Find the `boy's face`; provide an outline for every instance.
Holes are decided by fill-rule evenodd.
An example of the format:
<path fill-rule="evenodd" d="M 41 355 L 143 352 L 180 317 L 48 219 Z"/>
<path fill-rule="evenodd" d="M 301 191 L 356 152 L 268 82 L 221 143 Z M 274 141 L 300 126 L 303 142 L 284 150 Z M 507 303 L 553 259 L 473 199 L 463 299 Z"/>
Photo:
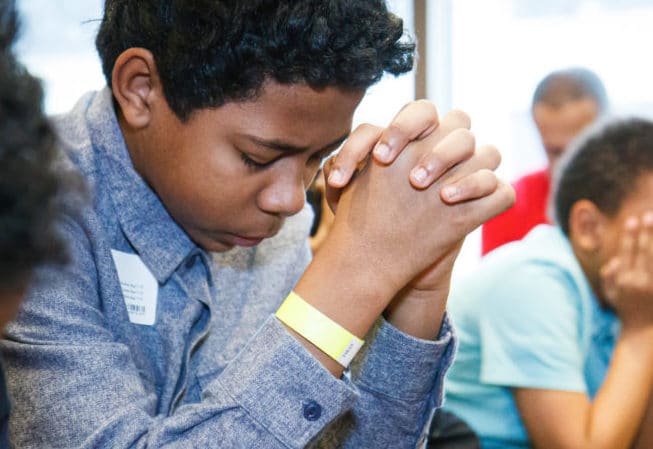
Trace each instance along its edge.
<path fill-rule="evenodd" d="M 555 107 L 542 103 L 535 104 L 532 111 L 534 120 L 539 132 L 548 160 L 549 166 L 553 167 L 565 150 L 568 145 L 583 129 L 589 125 L 598 117 L 599 109 L 598 105 L 594 100 L 586 98 L 568 102 L 559 107 Z"/>
<path fill-rule="evenodd" d="M 617 214 L 612 217 L 605 217 L 604 231 L 602 234 L 601 244 L 597 256 L 599 259 L 596 264 L 599 267 L 605 264 L 613 257 L 618 256 L 620 242 L 626 220 L 631 217 L 635 217 L 641 220 L 645 212 L 650 211 L 653 203 L 653 172 L 646 172 L 640 176 L 635 185 L 635 189 L 630 194 L 625 197 Z"/>
<path fill-rule="evenodd" d="M 226 104 L 219 108 L 196 111 L 186 123 L 180 122 L 168 107 L 156 107 L 152 112 L 153 119 L 147 132 L 130 151 L 137 170 L 160 197 L 170 214 L 198 245 L 210 251 L 225 251 L 235 246 L 253 246 L 277 233 L 286 217 L 298 213 L 304 205 L 305 193 L 325 156 L 337 149 L 350 132 L 354 112 L 365 92 L 346 92 L 332 87 L 317 91 L 303 85 L 282 85 L 268 82 L 259 98 L 250 101 Z"/>

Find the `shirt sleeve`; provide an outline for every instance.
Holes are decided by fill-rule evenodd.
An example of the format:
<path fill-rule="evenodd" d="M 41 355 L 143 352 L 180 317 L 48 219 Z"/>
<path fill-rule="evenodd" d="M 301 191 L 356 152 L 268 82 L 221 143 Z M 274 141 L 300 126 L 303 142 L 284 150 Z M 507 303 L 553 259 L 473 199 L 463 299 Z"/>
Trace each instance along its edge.
<path fill-rule="evenodd" d="M 7 390 L 6 390 L 4 377 L 2 369 L 2 362 L 0 359 L 0 447 L 7 448 L 9 447 L 9 435 L 8 431 L 10 407 L 9 399 L 7 395 Z"/>
<path fill-rule="evenodd" d="M 222 372 L 207 380 L 198 402 L 181 406 L 163 414 L 157 412 L 158 393 L 146 389 L 127 345 L 121 343 L 105 321 L 98 290 L 102 279 L 98 275 L 88 230 L 72 221 L 63 229 L 71 243 L 72 263 L 64 268 L 47 268 L 40 271 L 36 283 L 15 322 L 10 326 L 1 346 L 7 365 L 8 384 L 13 402 L 10 429 L 15 447 L 114 448 L 266 448 L 415 448 L 433 408 L 441 402 L 442 378 L 451 361 L 453 338 L 447 321 L 437 342 L 428 342 L 409 338 L 382 321 L 375 330 L 375 334 L 352 368 L 349 378 L 337 379 L 324 369 L 274 317 L 270 318 Z"/>
<path fill-rule="evenodd" d="M 446 373 L 452 362 L 457 340 L 449 318 L 445 315 L 437 341 L 420 340 L 402 333 L 381 318 L 371 333 L 370 343 L 359 358 L 355 359 L 351 371 L 351 380 L 356 383 L 361 396 L 359 402 L 361 409 L 370 411 L 356 420 L 362 426 L 369 426 L 370 430 L 346 447 L 352 448 L 411 447 L 422 447 L 427 436 L 430 422 L 434 411 L 442 405 L 443 397 L 443 384 Z M 375 427 L 379 425 L 386 430 L 380 434 Z"/>
<path fill-rule="evenodd" d="M 583 373 L 583 353 L 581 345 L 580 332 L 582 307 L 578 293 L 571 279 L 554 267 L 530 264 L 526 264 L 496 284 L 494 291 L 489 292 L 479 322 L 481 353 L 481 369 L 480 376 L 483 383 L 512 387 L 536 388 L 584 392 L 586 388 Z"/>

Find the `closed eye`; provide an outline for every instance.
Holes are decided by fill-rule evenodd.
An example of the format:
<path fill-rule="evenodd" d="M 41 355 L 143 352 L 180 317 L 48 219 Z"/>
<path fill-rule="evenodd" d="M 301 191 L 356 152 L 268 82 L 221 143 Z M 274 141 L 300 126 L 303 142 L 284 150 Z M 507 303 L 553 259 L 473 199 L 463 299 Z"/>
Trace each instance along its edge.
<path fill-rule="evenodd" d="M 242 162 L 248 167 L 254 170 L 263 170 L 271 166 L 274 160 L 262 163 L 257 161 L 253 159 L 243 152 L 240 153 Z"/>

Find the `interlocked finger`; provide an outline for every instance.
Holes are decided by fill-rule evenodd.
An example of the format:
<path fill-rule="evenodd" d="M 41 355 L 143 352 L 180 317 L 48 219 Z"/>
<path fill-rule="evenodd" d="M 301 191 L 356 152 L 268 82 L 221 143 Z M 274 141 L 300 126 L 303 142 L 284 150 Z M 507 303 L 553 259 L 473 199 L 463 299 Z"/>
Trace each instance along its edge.
<path fill-rule="evenodd" d="M 373 152 L 375 159 L 384 164 L 388 164 L 394 161 L 397 156 L 406 146 L 410 142 L 427 136 L 433 132 L 439 125 L 439 119 L 437 111 L 435 107 L 431 102 L 424 100 L 417 100 L 406 105 L 399 111 L 390 124 L 382 133 L 375 147 Z"/>
<path fill-rule="evenodd" d="M 418 188 L 425 188 L 427 187 L 449 169 L 459 163 L 472 157 L 475 151 L 475 140 L 473 134 L 468 130 L 464 128 L 460 128 L 454 130 L 443 138 L 431 151 L 427 151 L 421 158 L 417 166 L 411 170 L 410 176 L 412 184 Z"/>
<path fill-rule="evenodd" d="M 422 189 L 426 188 L 436 181 L 449 168 L 469 158 L 474 152 L 475 139 L 469 130 L 471 123 L 468 115 L 462 111 L 454 110 L 446 114 L 437 128 L 428 136 L 418 143 L 429 148 L 425 155 L 410 172 L 410 181 L 415 188 Z"/>
<path fill-rule="evenodd" d="M 498 178 L 495 190 L 486 195 L 482 195 L 475 199 L 464 202 L 459 202 L 451 207 L 457 208 L 456 216 L 453 225 L 459 227 L 463 236 L 471 231 L 486 221 L 503 212 L 512 206 L 515 201 L 515 192 L 511 185 L 499 179 Z"/>
<path fill-rule="evenodd" d="M 455 166 L 442 176 L 442 185 L 449 185 L 455 183 L 463 178 L 481 170 L 487 169 L 493 171 L 497 168 L 501 160 L 501 156 L 497 148 L 491 145 L 484 145 L 477 148 L 471 157 Z"/>
<path fill-rule="evenodd" d="M 495 191 L 499 185 L 499 180 L 494 172 L 488 169 L 481 169 L 457 181 L 447 185 L 441 189 L 441 195 L 443 202 L 451 204 L 475 199 L 489 195 Z"/>
<path fill-rule="evenodd" d="M 359 164 L 366 159 L 381 134 L 382 129 L 373 125 L 365 124 L 357 127 L 355 131 L 350 135 L 338 153 L 332 157 L 329 161 L 328 167 L 325 167 L 325 173 L 328 185 L 334 188 L 340 188 L 345 186 L 350 180 Z"/>

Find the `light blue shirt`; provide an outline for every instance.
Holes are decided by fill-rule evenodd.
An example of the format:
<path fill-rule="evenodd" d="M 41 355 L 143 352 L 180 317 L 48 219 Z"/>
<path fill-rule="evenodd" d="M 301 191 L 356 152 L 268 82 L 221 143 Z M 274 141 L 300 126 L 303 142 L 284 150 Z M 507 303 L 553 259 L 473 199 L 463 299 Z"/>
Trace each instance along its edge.
<path fill-rule="evenodd" d="M 449 303 L 449 313 L 457 329 L 459 344 L 455 362 L 447 376 L 445 408 L 463 418 L 480 435 L 483 448 L 530 448 L 527 434 L 519 415 L 511 391 L 513 387 L 537 388 L 588 393 L 593 398 L 603 381 L 618 332 L 618 323 L 614 314 L 601 308 L 573 253 L 568 240 L 556 226 L 540 225 L 522 240 L 506 245 L 489 254 L 470 278 L 453 286 Z"/>
<path fill-rule="evenodd" d="M 67 267 L 42 269 L 16 321 L 9 326 L 1 347 L 7 370 L 7 385 L 13 401 L 10 428 L 14 446 L 20 448 L 232 448 L 260 449 L 293 448 L 416 448 L 423 437 L 433 410 L 441 402 L 443 375 L 451 362 L 454 341 L 451 329 L 445 320 L 438 342 L 413 339 L 379 319 L 346 377 L 335 379 L 272 315 L 303 272 L 311 257 L 307 237 L 311 221 L 309 209 L 289 219 L 279 234 L 254 248 L 237 248 L 226 253 L 210 254 L 198 248 L 171 218 L 156 195 L 134 170 L 114 113 L 109 89 L 83 97 L 72 112 L 56 121 L 64 149 L 89 184 L 92 204 L 67 217 L 61 229 L 70 247 L 73 262 Z M 111 251 L 127 260 L 134 266 L 119 265 Z"/>

